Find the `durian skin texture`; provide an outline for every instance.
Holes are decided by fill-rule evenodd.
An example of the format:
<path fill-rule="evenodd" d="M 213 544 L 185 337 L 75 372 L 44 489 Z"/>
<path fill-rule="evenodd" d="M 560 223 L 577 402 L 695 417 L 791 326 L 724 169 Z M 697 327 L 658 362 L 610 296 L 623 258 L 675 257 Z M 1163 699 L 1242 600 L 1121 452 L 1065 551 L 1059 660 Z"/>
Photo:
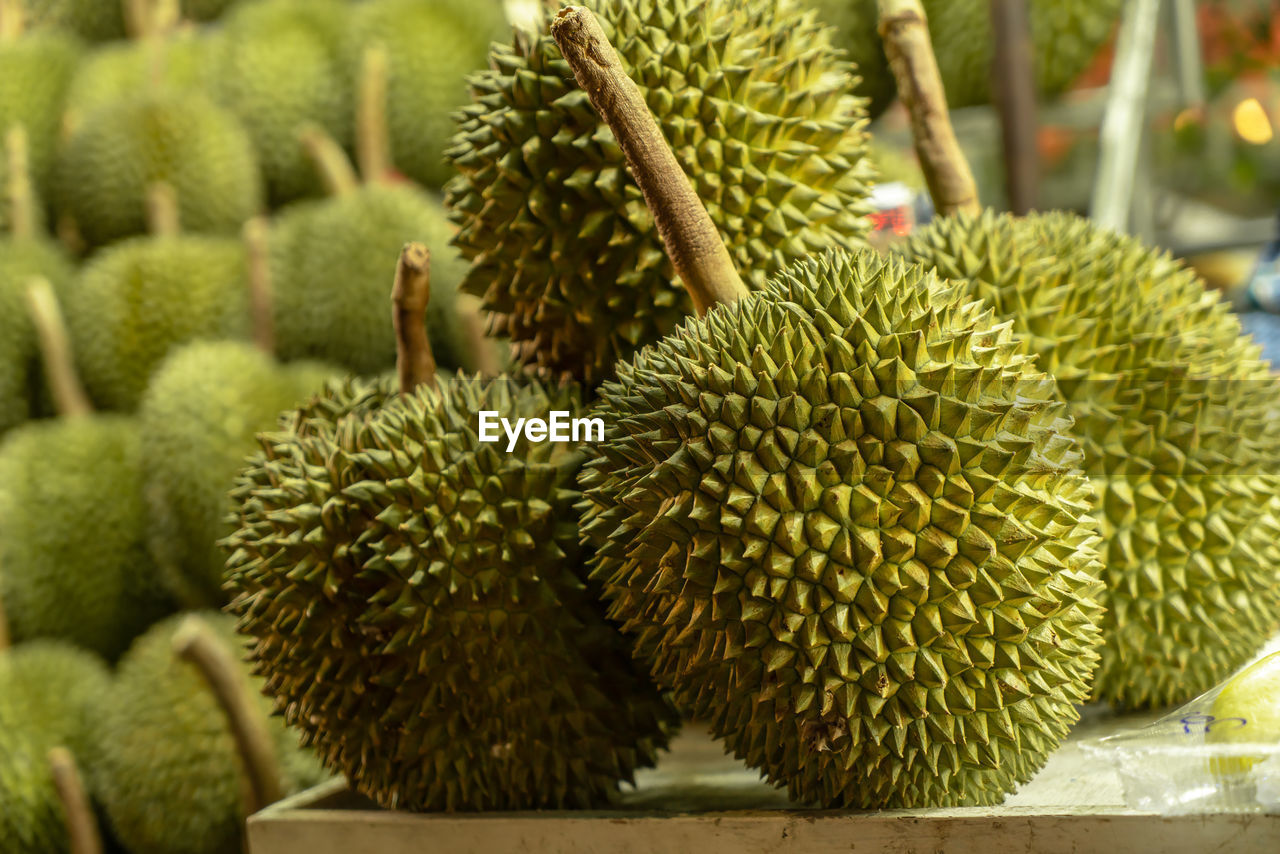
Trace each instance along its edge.
<path fill-rule="evenodd" d="M 95 734 L 96 753 L 90 783 L 103 805 L 111 830 L 130 854 L 224 854 L 241 850 L 241 835 L 244 824 L 240 759 L 224 713 L 194 666 L 175 658 L 172 638 L 187 615 L 179 615 L 156 624 L 132 646 L 119 665 L 115 679 L 98 713 Z M 270 720 L 270 729 L 285 791 L 291 794 L 325 779 L 314 756 L 298 748 L 297 738 L 278 721 Z M 236 659 L 242 658 L 243 647 L 234 632 L 234 619 L 215 612 L 200 613 Z M 242 671 L 247 689 L 261 715 L 269 715 L 269 703 L 259 695 L 259 680 L 252 679 L 246 666 Z"/>
<path fill-rule="evenodd" d="M 26 129 L 32 181 L 42 194 L 48 187 L 60 127 L 63 103 L 81 52 L 81 43 L 65 32 L 29 32 L 14 42 L 0 42 L 0 149 L 10 128 L 20 124 Z M 0 217 L 0 229 L 11 228 L 7 191 L 9 184 L 8 170 L 4 156 L 0 157 Z"/>
<path fill-rule="evenodd" d="M 209 82 L 210 70 L 208 55 L 212 39 L 196 32 L 177 32 L 156 43 L 145 40 L 128 40 L 102 45 L 87 54 L 77 67 L 69 85 L 66 98 L 67 118 L 74 122 L 83 120 L 93 110 L 133 97 L 154 87 L 173 95 L 203 90 Z"/>
<path fill-rule="evenodd" d="M 386 380 L 343 385 L 299 412 L 286 430 L 260 437 L 263 450 L 242 475 L 235 495 L 240 508 L 240 528 L 227 540 L 229 584 L 241 632 L 254 638 L 253 659 L 281 713 L 354 788 L 386 807 L 414 810 L 478 810 L 587 807 L 604 804 L 635 768 L 651 765 L 677 719 L 636 663 L 582 579 L 586 571 L 577 537 L 574 478 L 583 454 L 574 445 L 520 441 L 513 452 L 477 440 L 478 411 L 492 408 L 508 418 L 578 410 L 576 393 L 508 380 L 463 377 L 394 401 Z"/>
<path fill-rule="evenodd" d="M 37 335 L 31 319 L 25 296 L 26 287 L 32 277 L 39 276 L 49 281 L 57 294 L 64 294 L 75 273 L 73 265 L 59 247 L 49 241 L 0 237 L 0 436 L 35 415 L 43 383 Z"/>
<path fill-rule="evenodd" d="M 63 811 L 45 756 L 51 747 L 66 746 L 81 763 L 88 753 L 89 725 L 111 678 L 103 662 L 94 655 L 62 642 L 34 641 L 0 653 L 0 839 L 5 840 L 6 849 L 28 854 L 61 854 L 69 848 Z"/>
<path fill-rule="evenodd" d="M 592 386 L 612 375 L 614 363 L 672 330 L 691 310 L 691 302 L 676 278 L 639 189 L 630 177 L 621 151 L 544 28 L 542 35 L 517 35 L 514 46 L 494 45 L 490 60 L 493 69 L 472 77 L 473 103 L 463 108 L 449 155 L 460 175 L 447 186 L 447 201 L 461 230 L 456 242 L 472 266 L 462 290 L 483 298 L 495 334 L 511 339 L 516 359 L 553 375 L 568 374 Z M 832 31 L 790 0 L 586 0 L 641 91 L 749 286 L 759 287 L 770 273 L 829 244 L 859 249 L 864 243 L 872 167 L 866 159 L 865 105 L 855 96 L 853 71 L 831 44 Z"/>
<path fill-rule="evenodd" d="M 1280 588 L 1274 581 L 1280 553 L 1280 428 L 1275 418 L 1280 389 L 1254 343 L 1242 335 L 1238 320 L 1195 274 L 1168 256 L 1068 214 L 1039 214 L 1021 220 L 987 213 L 979 217 L 947 218 L 913 237 L 904 254 L 966 284 L 972 298 L 982 297 L 1026 339 L 1039 368 L 1055 375 L 1085 450 L 1085 467 L 1098 494 L 1097 512 L 1105 539 L 1105 646 L 1094 690 L 1097 698 L 1128 707 L 1165 706 L 1189 700 L 1226 678 L 1280 627 Z"/>
<path fill-rule="evenodd" d="M 98 42 L 125 37 L 124 4 L 108 0 L 23 0 L 28 26 L 35 28 L 55 28 L 69 30 L 90 41 Z"/>
<path fill-rule="evenodd" d="M 237 119 L 198 92 L 160 93 L 119 100 L 89 113 L 60 151 L 55 182 L 55 196 L 60 212 L 72 217 L 86 243 L 94 247 L 146 232 L 145 203 L 147 188 L 157 182 L 169 182 L 177 195 L 184 232 L 235 234 L 246 220 L 258 213 L 263 203 L 261 179 L 250 136 Z"/>
<path fill-rule="evenodd" d="M 605 441 L 579 478 L 585 494 L 584 539 L 597 548 L 592 573 L 663 686 L 735 754 L 800 801 L 833 808 L 901 808 L 995 804 L 1039 769 L 1076 719 L 1097 661 L 1099 566 L 1088 482 L 1079 474 L 1080 450 L 1048 378 L 1034 371 L 1007 328 L 949 283 L 873 256 L 834 252 L 791 267 L 756 294 L 687 324 L 619 369 L 617 380 L 603 386 L 599 408 L 610 416 Z"/>
<path fill-rule="evenodd" d="M 183 602 L 211 606 L 224 605 L 223 578 L 224 553 L 215 543 L 230 532 L 226 519 L 232 508 L 228 495 L 245 460 L 255 449 L 255 434 L 273 428 L 281 415 L 320 391 L 331 369 L 300 363 L 281 365 L 249 343 L 228 341 L 201 341 L 178 350 L 161 366 L 141 403 L 139 416 L 143 454 L 150 461 L 143 475 L 143 490 L 149 517 L 148 544 L 170 587 Z"/>
<path fill-rule="evenodd" d="M 65 312 L 76 356 L 78 372 L 95 404 L 102 408 L 130 411 L 136 409 L 151 379 L 167 355 L 190 341 L 201 339 L 248 338 L 250 333 L 249 297 L 245 252 L 240 239 L 199 235 L 182 235 L 173 237 L 138 237 L 116 243 L 96 254 L 83 269 L 66 303 Z"/>
<path fill-rule="evenodd" d="M 119 415 L 94 415 L 28 423 L 7 434 L 0 448 L 0 593 L 15 641 L 46 638 L 67 640 L 114 661 L 138 633 L 173 609 L 171 600 L 160 590 L 156 572 L 144 545 L 145 513 L 141 496 L 141 457 L 136 420 Z"/>

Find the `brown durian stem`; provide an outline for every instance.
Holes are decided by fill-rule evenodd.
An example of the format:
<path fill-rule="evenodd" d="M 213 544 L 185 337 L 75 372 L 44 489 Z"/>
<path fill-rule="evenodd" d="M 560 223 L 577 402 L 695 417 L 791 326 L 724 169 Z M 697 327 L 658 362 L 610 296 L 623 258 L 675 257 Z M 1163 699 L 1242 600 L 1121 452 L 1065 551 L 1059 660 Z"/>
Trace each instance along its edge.
<path fill-rule="evenodd" d="M 380 44 L 365 49 L 362 59 L 357 106 L 357 143 L 356 148 L 360 175 L 367 184 L 386 180 L 392 170 L 392 157 L 387 115 L 388 81 L 388 54 Z"/>
<path fill-rule="evenodd" d="M 359 179 L 341 146 L 320 128 L 314 125 L 307 125 L 299 131 L 299 139 L 315 167 L 330 195 L 339 196 L 357 190 L 360 185 Z"/>
<path fill-rule="evenodd" d="M 52 392 L 56 409 L 62 417 L 71 417 L 92 414 L 93 408 L 76 372 L 72 350 L 63 315 L 51 284 L 45 279 L 36 277 L 28 283 L 26 293 L 28 306 L 39 340 L 46 378 Z"/>
<path fill-rule="evenodd" d="M 20 0 L 0 0 L 0 42 L 15 42 L 24 34 L 25 26 L 24 3 Z"/>
<path fill-rule="evenodd" d="M 148 186 L 146 192 L 146 209 L 148 229 L 151 235 L 157 237 L 175 237 L 181 233 L 181 225 L 180 208 L 176 192 L 171 183 L 160 181 Z"/>
<path fill-rule="evenodd" d="M 15 238 L 30 239 L 37 236 L 38 228 L 35 195 L 31 179 L 29 157 L 29 138 L 23 125 L 17 123 L 8 129 L 5 140 L 5 149 L 8 184 L 10 231 Z"/>
<path fill-rule="evenodd" d="M 252 335 L 255 345 L 270 356 L 275 354 L 276 343 L 273 310 L 274 305 L 269 256 L 269 226 L 265 217 L 255 217 L 246 223 L 243 230 L 243 238 L 246 250 Z"/>
<path fill-rule="evenodd" d="M 582 7 L 571 6 L 561 10 L 551 24 L 551 32 L 580 85 L 612 131 L 624 153 L 634 179 L 641 190 L 676 271 L 689 292 L 699 315 L 704 315 L 716 303 L 731 303 L 749 294 L 717 230 L 649 110 L 636 84 L 630 79 L 592 12 Z"/>
<path fill-rule="evenodd" d="M 103 854 L 103 844 L 95 816 L 80 773 L 74 758 L 70 751 L 62 747 L 55 747 L 49 751 L 47 758 L 53 780 L 64 811 L 70 854 Z"/>
<path fill-rule="evenodd" d="M 397 369 L 401 395 L 410 395 L 419 385 L 426 384 L 437 388 L 437 367 L 426 331 L 425 320 L 430 297 L 430 252 L 422 243 L 410 243 L 405 246 L 400 256 L 392 292 L 393 320 L 397 344 Z"/>
<path fill-rule="evenodd" d="M 264 717 L 255 706 L 247 684 L 239 671 L 239 666 L 222 642 L 200 617 L 192 616 L 187 618 L 174 636 L 173 647 L 178 658 L 194 665 L 208 685 L 226 717 L 238 750 L 247 782 L 245 810 L 248 816 L 279 800 L 284 796 L 279 765 Z"/>
<path fill-rule="evenodd" d="M 920 0 L 879 0 L 879 31 L 902 100 L 908 111 L 916 150 L 935 206 L 940 214 L 977 213 L 981 210 L 973 174 L 956 138 L 949 114 L 945 91 L 928 31 L 927 19 Z"/>

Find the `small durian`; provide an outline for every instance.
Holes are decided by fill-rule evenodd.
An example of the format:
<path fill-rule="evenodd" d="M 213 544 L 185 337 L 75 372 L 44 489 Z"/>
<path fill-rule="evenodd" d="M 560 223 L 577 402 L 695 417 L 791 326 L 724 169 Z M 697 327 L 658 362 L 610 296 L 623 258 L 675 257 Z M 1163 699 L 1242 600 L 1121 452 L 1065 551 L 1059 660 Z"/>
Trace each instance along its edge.
<path fill-rule="evenodd" d="M 701 315 L 617 367 L 617 379 L 602 386 L 598 412 L 608 420 L 605 437 L 580 477 L 584 498 L 583 539 L 596 549 L 591 572 L 663 687 L 731 751 L 800 801 L 825 807 L 896 808 L 994 804 L 1037 771 L 1076 719 L 1097 662 L 1100 564 L 1088 482 L 1080 472 L 1081 450 L 1049 377 L 1035 370 L 1009 329 L 959 287 L 915 267 L 836 249 L 786 268 L 753 294 L 741 283 L 711 221 L 679 171 L 641 100 L 588 11 L 561 11 L 552 31 L 589 92 L 617 133 Z"/>
<path fill-rule="evenodd" d="M 269 201 L 274 207 L 305 196 L 321 195 L 322 185 L 298 138 L 298 126 L 316 124 L 345 147 L 349 142 L 352 95 L 338 57 L 338 43 L 347 26 L 348 4 L 345 0 L 265 0 L 236 8 L 213 39 L 211 86 L 215 98 L 242 120 L 254 143 L 264 176 Z M 422 51 L 420 41 L 415 46 L 416 55 L 433 55 L 437 50 Z M 415 123 L 424 120 L 418 113 L 412 112 Z"/>
<path fill-rule="evenodd" d="M 494 334 L 511 339 L 515 358 L 555 376 L 566 374 L 591 385 L 612 375 L 614 363 L 672 330 L 692 309 L 662 248 L 660 237 L 613 135 L 595 113 L 544 29 L 539 33 L 517 32 L 514 45 L 494 45 L 490 69 L 470 79 L 474 102 L 463 108 L 449 156 L 460 175 L 447 186 L 446 201 L 461 228 L 456 243 L 471 265 L 462 290 L 483 298 Z M 861 249 L 869 229 L 868 188 L 874 173 L 866 158 L 865 103 L 853 94 L 854 71 L 831 43 L 833 31 L 792 0 L 588 0 L 642 92 L 749 285 L 758 287 L 772 273 L 828 244 Z"/>
<path fill-rule="evenodd" d="M 366 50 L 375 46 L 385 51 L 389 70 L 387 87 L 390 148 L 397 170 L 426 187 L 439 188 L 455 174 L 444 155 L 453 132 L 453 113 L 469 101 L 466 77 L 486 67 L 490 42 L 507 36 L 509 31 L 500 0 L 369 0 L 354 7 L 342 48 L 347 78 L 357 77 Z"/>
<path fill-rule="evenodd" d="M 110 103 L 87 114 L 59 152 L 54 188 L 55 206 L 60 217 L 72 223 L 89 248 L 147 232 L 147 190 L 156 183 L 168 183 L 178 196 L 182 226 L 192 233 L 235 234 L 263 205 L 261 178 L 251 139 L 239 120 L 200 92 L 171 92 L 158 87 Z"/>
<path fill-rule="evenodd" d="M 57 293 L 65 294 L 75 275 L 73 264 L 59 245 L 46 237 L 40 226 L 35 197 L 27 166 L 28 139 L 22 126 L 13 126 L 5 136 L 5 161 L 8 182 L 4 189 L 5 202 L 0 207 L 8 221 L 8 235 L 0 234 L 0 436 L 38 414 L 43 391 L 39 367 L 39 348 L 36 331 L 26 306 L 25 288 L 32 277 L 48 280 Z"/>
<path fill-rule="evenodd" d="M 1084 446 L 1086 471 L 1094 485 L 1105 544 L 1105 646 L 1094 692 L 1102 700 L 1129 707 L 1162 706 L 1188 701 L 1232 674 L 1280 627 L 1280 589 L 1275 582 L 1275 567 L 1280 564 L 1280 428 L 1280 384 L 1227 305 L 1189 269 L 1168 255 L 1070 214 L 1036 214 L 1023 219 L 988 212 L 942 219 L 914 236 L 902 251 L 905 256 L 963 284 L 971 297 L 983 299 L 1026 340 L 1039 368 L 1055 375 Z"/>
<path fill-rule="evenodd" d="M 0 597 L 6 604 L 12 637 L 19 642 L 41 638 L 67 640 L 113 661 L 139 632 L 174 608 L 163 590 L 145 545 L 145 514 L 141 493 L 142 461 L 137 422 L 125 416 L 93 413 L 74 375 L 73 361 L 50 285 L 35 281 L 28 292 L 42 344 L 45 366 L 62 417 L 29 423 L 9 432 L 0 443 Z"/>
<path fill-rule="evenodd" d="M 169 353 L 193 340 L 249 339 L 251 323 L 244 243 L 233 237 L 181 233 L 178 201 L 169 185 L 159 184 L 149 189 L 150 236 L 127 238 L 96 253 L 82 269 L 67 298 L 66 319 L 76 352 L 78 371 L 93 402 L 102 408 L 126 411 L 136 410 L 153 374 Z"/>
<path fill-rule="evenodd" d="M 420 321 L 426 306 L 426 248 L 406 247 L 397 276 L 401 394 L 384 381 L 348 383 L 284 421 L 282 431 L 260 436 L 261 448 L 235 489 L 238 529 L 228 540 L 228 581 L 241 631 L 254 639 L 253 660 L 283 716 L 353 788 L 387 807 L 415 810 L 469 810 L 585 807 L 604 804 L 636 768 L 651 765 L 678 719 L 632 659 L 620 635 L 606 622 L 583 575 L 585 555 L 578 543 L 575 476 L 584 456 L 580 444 L 521 441 L 508 452 L 482 440 L 476 423 L 482 409 L 510 419 L 580 411 L 576 391 L 503 376 L 491 379 L 466 374 L 438 385 Z"/>
<path fill-rule="evenodd" d="M 95 741 L 97 747 L 89 772 L 92 788 L 101 802 L 113 834 L 131 854 L 223 854 L 242 850 L 245 815 L 285 795 L 322 781 L 325 777 L 314 757 L 297 745 L 297 737 L 269 715 L 269 702 L 260 695 L 260 681 L 249 675 L 232 617 L 210 612 L 178 615 L 157 624 L 135 642 L 119 664 L 113 684 L 97 710 Z M 199 646 L 194 664 L 177 656 L 175 647 L 190 649 L 193 643 Z M 243 749 L 246 738 L 253 738 L 254 750 Z M 228 715 L 226 709 L 242 710 L 245 715 Z"/>

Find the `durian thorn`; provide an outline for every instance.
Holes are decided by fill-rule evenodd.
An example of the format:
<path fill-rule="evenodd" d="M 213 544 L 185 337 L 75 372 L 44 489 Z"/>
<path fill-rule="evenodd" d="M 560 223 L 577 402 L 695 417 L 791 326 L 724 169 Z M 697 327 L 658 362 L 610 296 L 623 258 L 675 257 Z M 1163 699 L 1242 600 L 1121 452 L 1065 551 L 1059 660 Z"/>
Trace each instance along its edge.
<path fill-rule="evenodd" d="M 920 0 L 878 0 L 879 22 L 878 29 L 896 82 L 899 95 L 908 112 L 917 154 L 936 208 L 942 216 L 958 213 L 978 214 L 981 210 L 976 183 L 967 160 L 956 138 L 949 114 L 946 95 L 927 26 L 927 19 Z"/>
<path fill-rule="evenodd" d="M 174 237 L 181 234 L 180 206 L 176 191 L 170 182 L 158 181 L 149 185 L 146 190 L 146 210 L 148 230 L 151 235 L 157 237 Z"/>
<path fill-rule="evenodd" d="M 689 292 L 700 316 L 716 304 L 733 302 L 749 294 L 715 226 L 649 110 L 636 84 L 630 79 L 594 15 L 583 7 L 571 6 L 560 10 L 551 25 L 551 32 L 580 85 L 612 131 L 624 153 L 634 179 L 641 190 L 676 271 Z"/>
<path fill-rule="evenodd" d="M 469 351 L 472 355 L 475 370 L 483 376 L 492 377 L 499 375 L 503 369 L 499 352 L 494 338 L 486 334 L 486 322 L 480 298 L 467 294 L 459 294 L 456 299 L 457 312 L 462 324 Z"/>
<path fill-rule="evenodd" d="M 174 654 L 181 660 L 194 665 L 211 690 L 226 718 L 240 757 L 245 779 L 245 813 L 250 815 L 281 799 L 284 795 L 278 761 L 267 726 L 267 721 L 256 706 L 247 682 L 242 676 L 238 663 L 204 620 L 196 615 L 185 618 L 173 639 Z"/>
<path fill-rule="evenodd" d="M 29 160 L 29 139 L 24 125 L 16 124 L 9 128 L 5 138 L 5 155 L 8 178 L 7 194 L 9 198 L 10 231 L 15 238 L 28 239 L 36 237 L 38 229 L 35 195 L 31 179 Z"/>
<path fill-rule="evenodd" d="M 270 355 L 275 355 L 276 342 L 273 311 L 273 284 L 271 278 L 269 258 L 269 226 L 265 217 L 255 217 L 247 221 L 243 229 L 243 239 L 246 250 L 252 335 L 256 347 Z"/>
<path fill-rule="evenodd" d="M 25 33 L 25 10 L 23 0 L 0 0 L 0 42 L 15 42 Z"/>
<path fill-rule="evenodd" d="M 387 180 L 393 169 L 387 114 L 388 82 L 388 54 L 382 45 L 372 45 L 363 52 L 357 106 L 357 140 L 356 149 L 360 175 L 366 184 Z"/>
<path fill-rule="evenodd" d="M 324 130 L 312 123 L 300 128 L 299 139 L 304 149 L 314 165 L 329 194 L 333 196 L 337 196 L 356 191 L 360 186 L 360 182 L 345 152 Z"/>
<path fill-rule="evenodd" d="M 27 303 L 37 334 L 46 378 L 52 393 L 56 409 L 62 417 L 86 416 L 94 411 L 76 371 L 71 345 L 64 318 L 51 284 L 44 278 L 37 277 L 29 280 L 26 291 Z"/>
<path fill-rule="evenodd" d="M 408 243 L 399 257 L 392 293 L 393 319 L 397 344 L 397 369 L 401 394 L 410 395 L 423 383 L 437 389 L 437 367 L 426 329 L 426 313 L 430 298 L 430 252 L 422 243 Z"/>
<path fill-rule="evenodd" d="M 47 759 L 53 781 L 64 811 L 70 854 L 103 854 L 103 843 L 96 819 L 79 770 L 71 752 L 63 747 L 54 747 L 48 752 Z"/>

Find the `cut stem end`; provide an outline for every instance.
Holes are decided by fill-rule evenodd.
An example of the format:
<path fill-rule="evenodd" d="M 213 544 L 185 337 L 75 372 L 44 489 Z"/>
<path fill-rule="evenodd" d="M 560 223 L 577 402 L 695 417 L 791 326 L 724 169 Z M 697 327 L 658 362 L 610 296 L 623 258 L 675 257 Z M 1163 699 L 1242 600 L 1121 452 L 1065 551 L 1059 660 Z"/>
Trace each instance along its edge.
<path fill-rule="evenodd" d="M 421 385 L 426 384 L 437 388 L 437 366 L 426 330 L 426 315 L 430 297 L 430 252 L 422 243 L 411 243 L 405 246 L 400 256 L 392 292 L 393 318 L 397 343 L 397 369 L 401 394 L 410 395 Z"/>

